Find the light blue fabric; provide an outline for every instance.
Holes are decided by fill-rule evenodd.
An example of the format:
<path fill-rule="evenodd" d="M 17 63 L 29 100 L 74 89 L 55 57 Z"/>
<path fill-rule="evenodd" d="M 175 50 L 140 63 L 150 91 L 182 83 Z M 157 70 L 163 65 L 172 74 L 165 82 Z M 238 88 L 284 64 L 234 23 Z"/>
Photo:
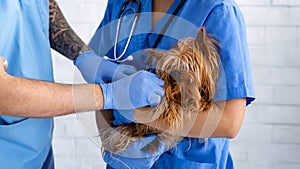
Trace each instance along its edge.
<path fill-rule="evenodd" d="M 49 28 L 49 8 L 47 0 L 0 0 L 0 55 L 7 59 L 9 63 L 8 74 L 16 76 L 53 82 L 52 65 L 48 32 Z M 50 152 L 53 126 L 53 118 L 35 119 L 6 116 L 0 116 L 0 168 L 6 169 L 33 168 L 48 168 L 43 163 L 53 166 L 53 158 L 47 157 Z M 46 161 L 48 159 L 51 161 Z"/>
<path fill-rule="evenodd" d="M 167 50 L 176 44 L 177 40 L 187 37 L 194 37 L 200 27 L 205 26 L 207 33 L 212 34 L 215 39 L 221 44 L 220 51 L 222 65 L 220 71 L 220 77 L 215 101 L 226 100 L 237 98 L 247 98 L 247 105 L 251 103 L 255 98 L 252 80 L 246 34 L 244 19 L 242 13 L 234 0 L 216 0 L 212 1 L 202 0 L 188 0 L 178 14 L 179 18 L 176 18 L 167 31 L 166 34 L 159 43 L 158 48 Z M 203 139 L 185 138 L 174 148 L 162 154 L 155 165 L 151 168 L 156 168 L 163 169 L 168 168 L 211 169 L 233 169 L 234 167 L 231 155 L 229 151 L 229 140 L 225 138 L 210 138 L 206 144 Z M 131 54 L 135 56 L 134 60 L 125 63 L 133 65 L 140 69 L 145 69 L 145 56 L 142 49 L 151 48 L 168 17 L 164 16 L 155 27 L 153 31 L 151 25 L 152 15 L 146 13 L 152 11 L 152 0 L 141 0 L 142 8 L 142 13 L 131 41 L 129 48 L 124 57 Z M 90 42 L 90 46 L 95 49 L 98 54 L 106 55 L 113 58 L 112 48 L 115 37 L 116 21 L 121 7 L 125 0 L 109 0 L 107 9 L 104 18 L 95 34 Z M 126 15 L 120 34 L 120 41 L 118 45 L 118 55 L 122 52 L 127 41 L 126 37 L 129 33 L 133 17 L 129 11 Z M 172 13 L 181 0 L 175 0 L 168 13 Z M 127 8 L 134 7 L 131 3 Z M 116 117 L 122 118 L 122 115 Z M 133 158 L 132 163 L 135 162 Z"/>

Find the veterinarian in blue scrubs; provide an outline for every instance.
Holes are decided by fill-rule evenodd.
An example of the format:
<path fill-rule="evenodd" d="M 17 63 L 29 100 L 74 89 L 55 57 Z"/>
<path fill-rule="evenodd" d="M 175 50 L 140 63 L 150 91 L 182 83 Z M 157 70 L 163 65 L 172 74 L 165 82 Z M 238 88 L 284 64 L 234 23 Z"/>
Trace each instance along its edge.
<path fill-rule="evenodd" d="M 1 55 L 5 56 L 9 63 L 9 67 L 8 72 L 10 75 L 53 82 L 52 64 L 49 40 L 49 35 L 48 31 L 49 27 L 49 6 L 47 1 L 39 1 L 32 3 L 28 1 L 18 2 L 14 0 L 4 1 L 1 0 L 0 11 L 1 11 L 0 22 L 0 49 Z M 45 168 L 49 169 L 54 168 L 52 150 L 51 146 L 53 127 L 53 118 L 33 119 L 0 115 L 0 168 Z M 21 11 L 22 17 L 17 16 Z M 35 3 L 38 3 L 39 8 L 37 8 Z M 26 21 L 30 19 L 36 22 Z M 11 9 L 9 13 L 7 9 Z"/>
<path fill-rule="evenodd" d="M 109 168 L 148 168 L 144 166 L 162 169 L 181 169 L 185 168 L 194 169 L 234 169 L 234 164 L 229 149 L 229 138 L 234 137 L 239 130 L 245 111 L 245 107 L 250 104 L 255 99 L 248 50 L 245 24 L 243 16 L 238 6 L 234 0 L 215 0 L 211 1 L 203 0 L 187 0 L 180 9 L 177 15 L 180 19 L 174 20 L 167 29 L 166 34 L 159 42 L 157 48 L 167 50 L 176 44 L 177 40 L 196 35 L 196 31 L 193 27 L 199 28 L 205 26 L 207 33 L 211 34 L 220 44 L 219 50 L 222 64 L 224 69 L 226 83 L 219 87 L 214 101 L 225 101 L 226 106 L 222 118 L 230 117 L 231 121 L 239 121 L 240 123 L 233 135 L 228 135 L 228 138 L 224 138 L 226 134 L 221 133 L 214 138 L 209 138 L 206 144 L 202 138 L 185 138 L 174 148 L 156 156 L 152 159 L 144 160 L 121 156 L 123 155 L 113 155 L 119 160 L 115 160 L 111 155 L 106 155 L 104 159 L 107 163 Z M 159 4 L 163 1 L 149 0 L 141 0 L 141 14 L 129 46 L 123 58 L 132 55 L 134 59 L 125 63 L 134 65 L 138 68 L 143 69 L 145 64 L 145 56 L 139 54 L 143 49 L 152 48 L 167 19 L 163 17 L 152 30 L 152 15 L 146 12 L 153 12 L 153 3 Z M 90 43 L 91 47 L 98 52 L 99 55 L 106 55 L 111 58 L 114 58 L 114 54 L 113 49 L 117 24 L 116 22 L 122 6 L 126 0 L 109 0 L 104 18 Z M 125 16 L 122 23 L 117 51 L 118 56 L 123 52 L 131 26 L 133 19 L 133 12 L 132 8 L 137 9 L 135 3 L 129 3 L 125 10 Z M 172 14 L 182 0 L 174 0 L 167 12 L 168 14 Z M 116 116 L 120 121 L 127 122 L 120 116 Z M 102 41 L 111 42 L 104 45 L 98 43 Z M 238 114 L 233 114 L 227 112 L 227 108 Z M 148 162 L 152 164 L 138 164 Z M 107 53 L 100 53 L 105 51 Z"/>

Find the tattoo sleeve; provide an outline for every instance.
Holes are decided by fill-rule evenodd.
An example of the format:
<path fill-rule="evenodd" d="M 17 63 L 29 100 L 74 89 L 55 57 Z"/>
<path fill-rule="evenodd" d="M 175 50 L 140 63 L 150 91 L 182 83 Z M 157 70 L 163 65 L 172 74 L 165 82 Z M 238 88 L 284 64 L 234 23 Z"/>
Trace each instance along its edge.
<path fill-rule="evenodd" d="M 57 0 L 49 0 L 49 23 L 49 32 L 50 42 L 51 48 L 57 51 L 68 58 L 73 60 L 75 59 L 81 54 L 87 51 L 93 50 L 89 48 L 78 36 L 73 30 L 67 22 L 56 1 Z"/>

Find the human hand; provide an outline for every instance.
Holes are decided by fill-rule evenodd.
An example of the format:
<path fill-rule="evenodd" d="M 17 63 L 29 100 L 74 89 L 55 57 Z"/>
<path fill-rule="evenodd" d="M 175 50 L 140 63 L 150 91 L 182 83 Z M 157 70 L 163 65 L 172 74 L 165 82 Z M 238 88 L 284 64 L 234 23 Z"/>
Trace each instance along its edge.
<path fill-rule="evenodd" d="M 126 168 L 131 169 L 146 169 L 151 168 L 160 156 L 165 150 L 165 144 L 159 141 L 159 143 L 157 146 L 157 151 L 155 152 L 143 151 L 142 149 L 150 143 L 156 138 L 156 135 L 150 135 L 135 141 L 127 147 L 127 149 L 117 154 L 114 154 L 108 151 L 105 152 L 103 158 L 104 156 L 104 161 L 111 167 L 115 169 L 122 169 Z"/>
<path fill-rule="evenodd" d="M 115 81 L 137 72 L 137 71 L 133 66 L 127 65 L 120 65 L 104 59 L 96 54 L 95 52 L 89 51 L 90 52 L 86 52 L 78 57 L 74 62 L 76 66 L 80 71 L 85 80 L 89 83 L 97 83 L 95 84 L 103 83 L 106 81 Z"/>
<path fill-rule="evenodd" d="M 164 81 L 158 78 L 155 74 L 145 71 L 139 71 L 134 74 L 114 82 L 106 84 L 100 84 L 102 91 L 104 99 L 104 105 L 103 109 L 108 109 L 129 110 L 134 109 L 146 106 L 154 106 L 160 103 L 161 99 L 164 95 Z"/>

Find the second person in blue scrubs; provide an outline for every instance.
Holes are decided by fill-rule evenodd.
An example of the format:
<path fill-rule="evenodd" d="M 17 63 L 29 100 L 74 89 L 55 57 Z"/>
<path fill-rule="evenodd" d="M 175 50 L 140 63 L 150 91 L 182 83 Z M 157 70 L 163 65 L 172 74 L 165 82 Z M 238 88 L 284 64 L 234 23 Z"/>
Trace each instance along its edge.
<path fill-rule="evenodd" d="M 246 34 L 246 30 L 243 16 L 238 6 L 234 0 L 216 0 L 212 1 L 202 0 L 187 0 L 177 15 L 178 18 L 173 21 L 166 32 L 168 36 L 164 36 L 160 41 L 157 47 L 159 49 L 167 50 L 176 44 L 177 40 L 195 35 L 196 30 L 205 25 L 207 33 L 211 34 L 221 45 L 219 49 L 224 76 L 226 83 L 219 84 L 215 100 L 224 106 L 221 116 L 216 126 L 209 136 L 206 143 L 201 134 L 208 112 L 199 112 L 198 116 L 188 132 L 177 133 L 185 138 L 175 146 L 176 147 L 158 155 L 154 160 L 142 160 L 128 157 L 116 156 L 117 160 L 110 155 L 106 156 L 105 161 L 113 168 L 144 168 L 142 166 L 152 166 L 152 168 L 177 169 L 185 168 L 194 169 L 233 169 L 234 165 L 229 149 L 230 138 L 234 138 L 238 133 L 242 124 L 246 107 L 255 99 L 249 57 Z M 182 0 L 141 0 L 141 14 L 136 27 L 135 32 L 125 56 L 138 53 L 144 49 L 152 48 L 154 43 L 166 20 L 167 15 L 151 13 L 154 12 L 172 14 Z M 116 27 L 115 21 L 118 17 L 122 6 L 126 0 L 109 0 L 104 18 L 89 45 L 101 56 L 105 55 L 111 58 L 114 57 L 112 48 L 114 44 Z M 118 56 L 122 53 L 127 40 L 125 37 L 129 34 L 133 18 L 131 8 L 136 8 L 135 3 L 129 3 L 125 10 L 125 14 L 120 32 L 120 41 L 117 47 L 117 52 Z M 132 61 L 126 62 L 141 69 L 144 68 L 145 57 L 137 54 Z M 133 117 L 135 121 L 140 122 L 144 121 L 142 114 L 134 113 Z M 163 130 L 163 126 L 158 126 L 152 125 Z M 105 41 L 105 46 L 98 42 Z M 149 164 L 137 164 L 150 162 Z"/>

